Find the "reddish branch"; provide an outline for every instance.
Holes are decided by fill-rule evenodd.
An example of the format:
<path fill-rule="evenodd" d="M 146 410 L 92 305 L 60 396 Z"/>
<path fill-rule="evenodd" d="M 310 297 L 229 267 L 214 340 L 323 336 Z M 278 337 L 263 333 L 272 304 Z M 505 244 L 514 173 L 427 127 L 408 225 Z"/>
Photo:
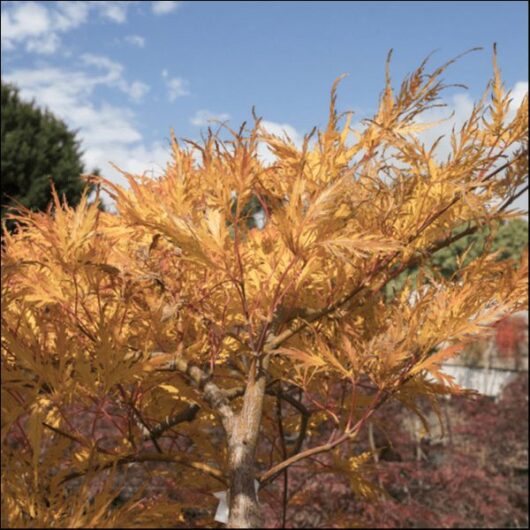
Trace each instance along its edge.
<path fill-rule="evenodd" d="M 320 453 L 326 452 L 343 443 L 354 438 L 366 422 L 373 414 L 388 398 L 390 394 L 380 389 L 376 394 L 370 406 L 356 424 L 350 429 L 345 431 L 337 438 L 324 444 L 299 453 L 279 463 L 261 475 L 259 479 L 261 488 L 274 480 L 282 470 L 301 460 Z"/>

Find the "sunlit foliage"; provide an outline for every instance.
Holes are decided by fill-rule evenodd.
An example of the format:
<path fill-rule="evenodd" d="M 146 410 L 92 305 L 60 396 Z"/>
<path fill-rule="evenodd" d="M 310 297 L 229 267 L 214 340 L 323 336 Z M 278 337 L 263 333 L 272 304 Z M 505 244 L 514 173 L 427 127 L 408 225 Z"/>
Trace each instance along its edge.
<path fill-rule="evenodd" d="M 197 525 L 212 525 L 214 501 L 210 493 L 231 487 L 234 500 L 248 477 L 258 479 L 262 490 L 294 464 L 322 452 L 333 452 L 334 470 L 350 476 L 355 495 L 379 494 L 362 476 L 366 455 L 355 453 L 355 436 L 386 401 L 397 399 L 413 410 L 420 395 L 436 403 L 436 396 L 461 392 L 439 366 L 467 343 L 488 333 L 500 317 L 527 307 L 527 258 L 499 261 L 492 251 L 459 262 L 457 282 L 424 266 L 436 251 L 484 226 L 493 229 L 501 222 L 521 214 L 510 209 L 527 182 L 528 98 L 508 120 L 510 101 L 494 58 L 494 77 L 462 128 L 451 133 L 451 153 L 443 163 L 436 156 L 436 145 L 426 149 L 418 136 L 428 125 L 417 121 L 424 111 L 440 104 L 440 93 L 447 87 L 440 78 L 450 62 L 428 74 L 426 61 L 394 90 L 387 64 L 387 81 L 375 115 L 361 132 L 351 129 L 351 114 L 338 115 L 334 82 L 327 128 L 305 137 L 303 146 L 265 132 L 258 118 L 223 142 L 211 133 L 201 145 L 182 146 L 172 135 L 172 160 L 159 180 L 126 173 L 128 189 L 99 178 L 94 182 L 115 200 L 117 214 L 102 212 L 84 196 L 77 208 L 68 207 L 56 193 L 48 213 L 21 211 L 10 218 L 19 225 L 16 234 L 4 233 L 2 258 L 2 523 L 12 527 L 178 526 L 185 523 L 185 508 L 209 506 L 209 516 Z M 175 490 L 193 489 L 195 498 L 178 501 L 139 489 L 117 508 L 122 473 L 134 463 L 156 467 L 155 476 L 173 481 Z M 411 267 L 419 268 L 420 288 L 407 283 L 390 299 L 383 294 L 387 283 Z M 264 214 L 264 228 L 255 228 L 246 205 L 257 200 Z M 257 156 L 258 145 L 265 142 L 277 158 L 265 166 Z M 319 425 L 333 425 L 332 438 L 319 442 Z M 254 516 L 232 503 L 233 512 L 255 524 Z M 241 471 L 237 443 L 249 444 Z"/>

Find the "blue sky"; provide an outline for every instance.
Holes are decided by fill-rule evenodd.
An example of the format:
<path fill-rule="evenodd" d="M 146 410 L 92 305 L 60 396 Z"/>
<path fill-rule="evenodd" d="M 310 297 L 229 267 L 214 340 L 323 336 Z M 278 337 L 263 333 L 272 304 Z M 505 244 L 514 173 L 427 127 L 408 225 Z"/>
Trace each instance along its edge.
<path fill-rule="evenodd" d="M 355 110 L 357 121 L 373 114 L 384 79 L 384 64 L 388 50 L 393 47 L 392 77 L 396 85 L 432 51 L 437 50 L 431 64 L 435 66 L 472 47 L 481 46 L 485 49 L 468 55 L 452 66 L 444 78 L 449 82 L 465 83 L 470 90 L 450 89 L 445 97 L 449 109 L 435 118 L 455 111 L 455 120 L 463 119 L 473 100 L 481 94 L 491 74 L 491 46 L 498 42 L 499 60 L 504 79 L 518 101 L 528 89 L 528 2 L 283 2 L 169 2 L 70 1 L 64 2 L 2 1 L 2 78 L 19 85 L 23 97 L 34 98 L 39 105 L 47 106 L 80 133 L 87 170 L 97 165 L 106 176 L 119 180 L 116 172 L 106 164 L 111 159 L 124 169 L 137 173 L 153 168 L 156 174 L 169 158 L 168 139 L 171 126 L 178 137 L 198 139 L 209 118 L 227 119 L 234 128 L 249 118 L 253 104 L 271 132 L 285 131 L 297 141 L 314 126 L 325 125 L 331 83 L 342 72 L 351 74 L 341 84 L 338 101 L 340 110 Z"/>

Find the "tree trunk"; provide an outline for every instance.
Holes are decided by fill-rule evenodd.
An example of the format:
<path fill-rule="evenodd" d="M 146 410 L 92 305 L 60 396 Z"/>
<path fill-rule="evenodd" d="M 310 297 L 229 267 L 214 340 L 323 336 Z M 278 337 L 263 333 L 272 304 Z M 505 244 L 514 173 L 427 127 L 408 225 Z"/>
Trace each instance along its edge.
<path fill-rule="evenodd" d="M 256 473 L 255 466 L 255 453 L 261 420 L 266 381 L 264 376 L 260 376 L 256 381 L 249 382 L 244 395 L 242 411 L 232 420 L 234 421 L 229 440 L 230 492 L 230 508 L 228 524 L 228 528 L 260 528 L 262 523 L 260 509 L 257 499 L 254 482 Z"/>

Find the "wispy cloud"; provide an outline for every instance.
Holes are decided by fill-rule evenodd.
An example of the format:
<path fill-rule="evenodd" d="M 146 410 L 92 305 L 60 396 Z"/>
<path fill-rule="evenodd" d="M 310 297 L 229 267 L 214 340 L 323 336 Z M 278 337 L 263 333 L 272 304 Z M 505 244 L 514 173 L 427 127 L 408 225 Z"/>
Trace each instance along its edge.
<path fill-rule="evenodd" d="M 26 51 L 35 53 L 43 55 L 51 55 L 57 52 L 60 48 L 61 40 L 56 33 L 48 33 L 33 39 L 29 39 L 26 44 Z"/>
<path fill-rule="evenodd" d="M 56 2 L 56 9 L 54 12 L 54 23 L 56 28 L 61 31 L 67 31 L 75 28 L 86 22 L 87 22 L 89 13 L 89 3 L 82 1 L 78 1 L 74 2 L 68 0 L 64 1 Z"/>
<path fill-rule="evenodd" d="M 142 100 L 144 96 L 150 89 L 149 85 L 146 84 L 140 81 L 133 81 L 128 87 L 127 92 L 133 101 L 138 102 Z"/>
<path fill-rule="evenodd" d="M 50 30 L 52 22 L 48 9 L 42 5 L 35 2 L 22 2 L 17 4 L 12 8 L 7 10 L 5 5 L 2 5 L 1 30 L 1 38 L 2 46 L 7 49 L 13 49 L 20 42 L 26 41 L 29 46 L 34 47 L 37 41 Z"/>
<path fill-rule="evenodd" d="M 204 110 L 198 110 L 195 114 L 190 120 L 190 124 L 197 126 L 206 126 L 213 122 L 222 122 L 230 119 L 230 115 L 226 113 L 213 113 L 207 110 L 203 109 Z"/>
<path fill-rule="evenodd" d="M 95 8 L 104 16 L 118 18 L 117 11 L 111 6 L 112 2 L 73 2 L 66 0 L 52 4 L 41 2 L 11 2 L 2 4 L 2 49 L 10 50 L 21 44 L 25 44 L 26 51 L 35 53 L 48 54 L 54 53 L 59 49 L 60 43 L 59 34 L 72 30 L 87 22 L 90 8 Z"/>
<path fill-rule="evenodd" d="M 151 4 L 152 8 L 152 12 L 156 15 L 161 15 L 168 14 L 176 10 L 182 2 L 176 1 L 163 0 L 165 1 L 153 1 Z"/>
<path fill-rule="evenodd" d="M 97 68 L 102 69 L 107 71 L 107 81 L 109 82 L 118 80 L 122 78 L 124 68 L 121 64 L 106 57 L 89 53 L 86 53 L 81 56 L 81 59 L 85 65 L 95 66 Z"/>
<path fill-rule="evenodd" d="M 76 67 L 71 69 L 48 67 L 14 70 L 5 75 L 5 80 L 16 84 L 20 89 L 21 97 L 28 100 L 35 99 L 37 105 L 46 107 L 57 116 L 65 121 L 72 130 L 78 130 L 83 150 L 83 160 L 89 171 L 97 167 L 101 169 L 103 175 L 118 183 L 124 184 L 125 180 L 121 174 L 109 165 L 110 160 L 125 171 L 135 173 L 150 171 L 160 175 L 165 163 L 169 158 L 169 147 L 165 147 L 161 142 L 146 143 L 137 124 L 137 118 L 133 109 L 123 105 L 113 105 L 106 102 L 95 103 L 93 97 L 95 89 L 100 86 L 128 93 L 133 99 L 146 91 L 145 85 L 138 81 L 128 84 L 124 78 L 124 70 L 122 65 L 103 56 L 84 54 Z M 99 75 L 90 72 L 92 66 L 102 71 Z"/>
<path fill-rule="evenodd" d="M 190 94 L 189 87 L 189 83 L 186 79 L 179 77 L 170 77 L 169 70 L 165 68 L 161 71 L 161 75 L 165 82 L 167 89 L 167 95 L 170 102 L 174 102 L 177 98 L 189 95 Z"/>
<path fill-rule="evenodd" d="M 43 54 L 52 54 L 57 52 L 61 46 L 60 34 L 77 28 L 88 21 L 91 11 L 97 13 L 102 19 L 121 24 L 126 21 L 129 8 L 136 2 L 124 1 L 75 1 L 65 0 L 56 2 L 39 2 L 31 1 L 2 3 L 1 32 L 1 43 L 3 50 L 12 50 L 20 45 L 24 45 L 27 52 Z"/>
<path fill-rule="evenodd" d="M 124 39 L 127 43 L 137 47 L 144 48 L 145 46 L 145 38 L 141 36 L 137 35 L 127 35 Z"/>
<path fill-rule="evenodd" d="M 188 81 L 182 78 L 179 77 L 175 78 L 167 79 L 166 84 L 167 84 L 169 101 L 173 102 L 179 97 L 189 95 Z M 167 74 L 165 77 L 167 78 Z"/>
<path fill-rule="evenodd" d="M 123 75 L 124 71 L 123 65 L 106 57 L 87 53 L 82 55 L 81 59 L 84 64 L 88 66 L 93 66 L 105 72 L 102 77 L 95 77 L 94 81 L 99 84 L 104 84 L 116 87 L 125 93 L 129 95 L 132 100 L 136 102 L 140 101 L 145 94 L 149 91 L 150 87 L 146 84 L 137 80 L 131 83 L 127 82 Z"/>
<path fill-rule="evenodd" d="M 106 104 L 97 106 L 90 100 L 95 88 L 99 85 L 115 86 L 119 77 L 115 70 L 102 76 L 94 76 L 82 70 L 66 70 L 50 67 L 45 67 L 38 69 L 21 69 L 5 75 L 6 80 L 14 83 L 20 88 L 22 97 L 35 98 L 37 104 L 46 106 L 60 117 L 82 132 L 83 139 L 87 139 L 91 143 L 115 141 L 127 143 L 141 139 L 141 135 L 133 123 L 131 110 Z"/>
<path fill-rule="evenodd" d="M 102 17 L 117 23 L 121 24 L 125 22 L 127 17 L 127 11 L 131 2 L 109 1 L 91 1 L 91 5 L 98 9 L 100 14 Z"/>

